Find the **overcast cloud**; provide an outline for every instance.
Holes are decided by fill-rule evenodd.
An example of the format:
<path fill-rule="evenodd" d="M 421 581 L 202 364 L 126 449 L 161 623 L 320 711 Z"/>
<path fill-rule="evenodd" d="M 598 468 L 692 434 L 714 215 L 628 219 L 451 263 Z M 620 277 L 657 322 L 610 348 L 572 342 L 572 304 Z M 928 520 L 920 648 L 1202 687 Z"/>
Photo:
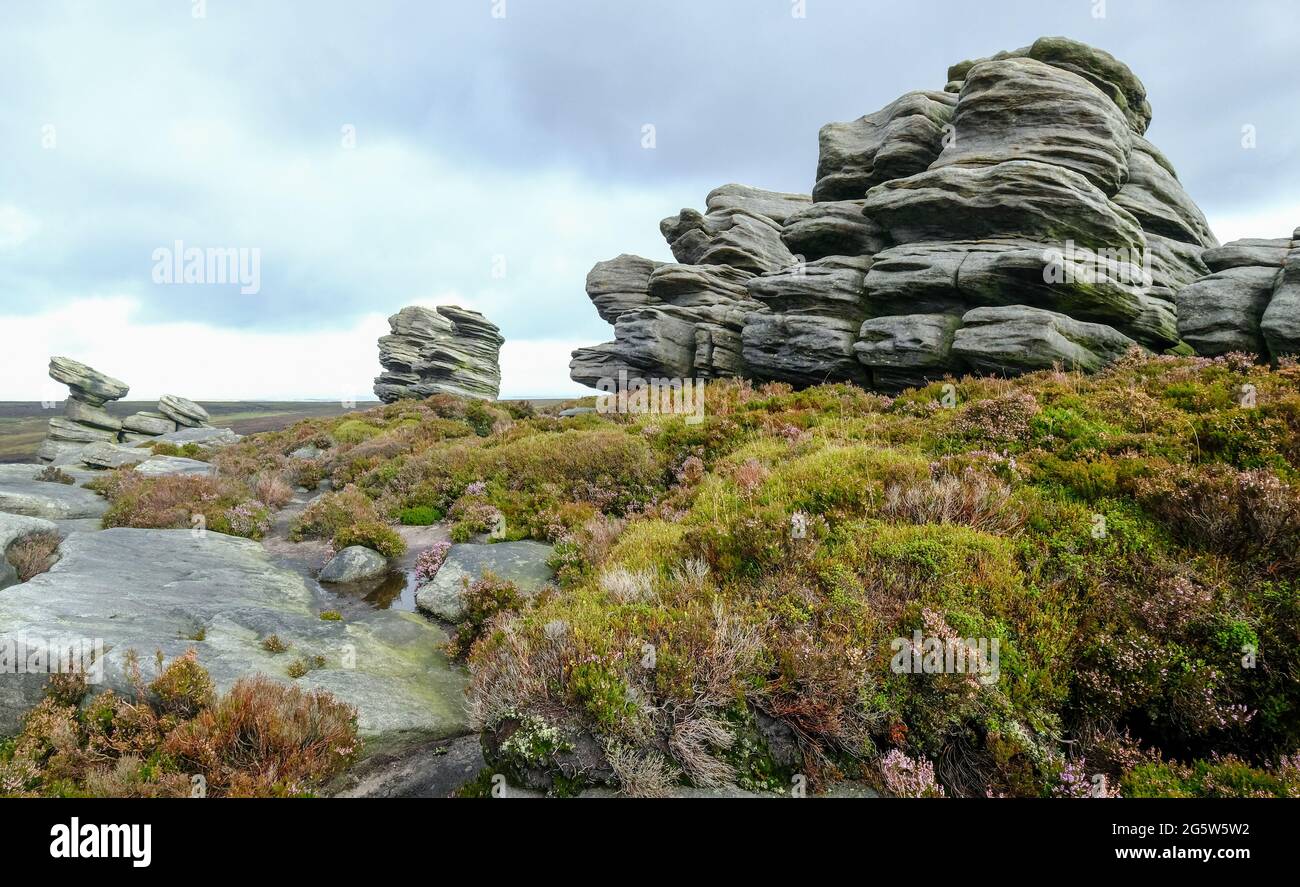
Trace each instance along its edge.
<path fill-rule="evenodd" d="M 93 3 L 0 1 L 0 77 L 6 92 L 0 116 L 0 400 L 48 397 L 45 358 L 62 353 L 123 377 L 141 399 L 169 391 L 206 399 L 365 396 L 378 366 L 374 339 L 402 305 L 453 303 L 483 311 L 504 329 L 503 396 L 574 394 L 566 373 L 569 348 L 612 338 L 582 292 L 591 264 L 625 251 L 669 260 L 656 223 L 726 181 L 807 192 L 813 183 L 819 126 L 872 112 L 910 89 L 943 87 L 947 65 L 1058 33 L 1104 47 L 1129 64 L 1146 83 L 1156 116 L 1148 136 L 1168 155 L 1221 238 L 1282 236 L 1300 224 L 1300 118 L 1294 110 L 1300 19 L 1291 0 L 1107 0 L 1098 19 L 1099 0 L 895 3 L 804 0 L 805 19 L 791 0 L 441 0 L 437 2 L 208 0 L 201 19 L 192 0 Z M 152 282 L 153 252 L 179 240 L 190 246 L 259 249 L 261 291 L 241 296 L 238 286 L 164 286 Z M 656 148 L 641 147 L 644 124 L 656 127 Z M 1257 148 L 1242 148 L 1244 126 L 1255 127 Z"/>

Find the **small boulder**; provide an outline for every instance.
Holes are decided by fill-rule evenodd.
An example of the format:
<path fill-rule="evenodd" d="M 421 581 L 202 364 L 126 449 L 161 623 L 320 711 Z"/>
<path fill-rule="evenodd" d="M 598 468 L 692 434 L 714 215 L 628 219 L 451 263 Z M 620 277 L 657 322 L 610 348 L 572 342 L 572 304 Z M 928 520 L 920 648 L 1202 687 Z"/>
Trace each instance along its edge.
<path fill-rule="evenodd" d="M 416 591 L 415 600 L 417 609 L 449 622 L 460 622 L 464 617 L 463 595 L 466 581 L 473 584 L 487 570 L 500 578 L 514 583 L 522 594 L 530 597 L 549 582 L 553 575 L 547 563 L 553 552 L 552 547 L 535 541 L 515 541 L 490 544 L 465 543 L 453 545 L 435 577 Z"/>
<path fill-rule="evenodd" d="M 173 395 L 163 395 L 159 402 L 159 410 L 165 417 L 174 421 L 180 426 L 189 427 L 201 427 L 207 424 L 210 417 L 206 410 L 194 402 L 185 398 Z"/>
<path fill-rule="evenodd" d="M 383 556 L 364 546 L 355 545 L 345 548 L 339 552 L 324 566 L 318 577 L 321 582 L 340 583 L 350 583 L 378 577 L 386 573 L 388 568 L 387 561 Z"/>

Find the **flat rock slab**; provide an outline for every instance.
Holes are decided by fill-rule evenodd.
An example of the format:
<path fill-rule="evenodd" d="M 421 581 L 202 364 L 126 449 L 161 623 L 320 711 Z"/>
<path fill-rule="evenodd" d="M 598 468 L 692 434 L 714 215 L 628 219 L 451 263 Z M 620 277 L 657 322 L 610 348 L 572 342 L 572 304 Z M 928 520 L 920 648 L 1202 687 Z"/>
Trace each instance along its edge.
<path fill-rule="evenodd" d="M 216 470 L 212 464 L 198 460 L 170 456 L 156 455 L 135 466 L 134 472 L 147 476 L 184 475 L 214 475 Z"/>
<path fill-rule="evenodd" d="M 533 541 L 517 541 L 491 544 L 454 544 L 434 579 L 417 590 L 415 597 L 417 609 L 450 622 L 459 622 L 463 617 L 463 580 L 473 583 L 488 569 L 501 578 L 515 583 L 523 594 L 531 596 L 552 580 L 553 573 L 546 563 L 553 553 L 552 546 Z"/>
<path fill-rule="evenodd" d="M 10 479 L 0 475 L 0 512 L 56 520 L 99 518 L 108 509 L 108 502 L 98 495 L 79 486 L 34 480 Z"/>
<path fill-rule="evenodd" d="M 63 542 L 60 561 L 48 572 L 0 593 L 0 644 L 8 640 L 66 638 L 102 639 L 106 651 L 103 687 L 127 691 L 124 662 L 128 649 L 138 652 L 147 680 L 153 676 L 155 650 L 170 659 L 193 647 L 221 692 L 242 676 L 261 673 L 287 683 L 289 664 L 300 658 L 324 657 L 325 664 L 296 680 L 304 688 L 324 689 L 357 708 L 360 728 L 372 752 L 400 743 L 462 735 L 468 730 L 464 699 L 465 675 L 439 652 L 447 635 L 415 614 L 373 610 L 338 621 L 321 620 L 318 613 L 335 607 L 336 599 L 287 569 L 276 566 L 259 543 L 211 532 L 115 528 L 92 534 L 74 533 Z M 0 735 L 15 731 L 24 713 L 39 701 L 46 675 L 7 675 L 0 683 Z M 264 649 L 261 641 L 273 633 L 290 648 L 276 655 Z"/>

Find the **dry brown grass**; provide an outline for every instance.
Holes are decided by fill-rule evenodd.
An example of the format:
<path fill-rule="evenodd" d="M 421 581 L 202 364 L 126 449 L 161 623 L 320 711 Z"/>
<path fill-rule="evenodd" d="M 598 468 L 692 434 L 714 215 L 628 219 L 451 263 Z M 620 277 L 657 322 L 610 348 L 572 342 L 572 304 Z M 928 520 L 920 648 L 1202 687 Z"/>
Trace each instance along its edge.
<path fill-rule="evenodd" d="M 19 582 L 25 582 L 33 577 L 49 570 L 57 560 L 60 537 L 56 532 L 37 532 L 25 536 L 11 544 L 5 553 L 5 557 L 16 570 Z"/>

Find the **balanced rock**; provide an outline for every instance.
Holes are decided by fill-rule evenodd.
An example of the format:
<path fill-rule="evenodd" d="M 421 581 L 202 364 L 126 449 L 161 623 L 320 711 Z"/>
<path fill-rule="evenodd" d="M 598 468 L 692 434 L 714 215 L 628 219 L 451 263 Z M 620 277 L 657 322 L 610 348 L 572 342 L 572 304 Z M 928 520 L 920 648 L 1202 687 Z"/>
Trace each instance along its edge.
<path fill-rule="evenodd" d="M 107 402 L 120 399 L 128 393 L 130 387 L 125 383 L 106 375 L 70 358 L 56 356 L 50 358 L 49 375 L 57 381 L 69 386 L 73 397 L 95 406 L 101 406 Z"/>
<path fill-rule="evenodd" d="M 504 340 L 497 327 L 479 313 L 454 306 L 439 306 L 434 309 L 409 305 L 389 318 L 391 333 L 379 339 L 380 362 L 385 371 L 375 380 L 374 391 L 381 401 L 392 402 L 404 398 L 422 398 L 438 393 L 492 400 L 498 396 L 500 381 L 499 352 Z"/>
<path fill-rule="evenodd" d="M 1275 353 L 1294 348 L 1300 331 L 1292 305 L 1300 299 L 1300 280 L 1279 275 L 1295 245 L 1289 241 L 1244 244 L 1221 251 L 1203 215 L 1182 187 L 1172 164 L 1145 136 L 1152 114 L 1143 84 L 1129 68 L 1105 52 L 1065 38 L 1047 37 L 1024 48 L 954 65 L 943 90 L 909 92 L 877 112 L 822 127 L 812 198 L 730 184 L 709 193 L 706 213 L 687 208 L 659 225 L 678 265 L 625 255 L 595 266 L 587 290 L 600 315 L 615 328 L 613 341 L 573 352 L 571 378 L 598 387 L 621 371 L 704 378 L 734 376 L 804 385 L 841 380 L 891 390 L 965 372 L 1015 374 L 1056 366 L 1096 371 L 1134 346 L 1158 353 L 1198 339 L 1213 348 L 1255 345 Z M 1232 285 L 1218 298 L 1217 281 L 1199 284 L 1212 270 L 1225 272 Z M 1267 284 L 1254 268 L 1264 259 L 1276 272 Z M 1184 302 L 1193 316 L 1185 325 L 1179 318 Z"/>

